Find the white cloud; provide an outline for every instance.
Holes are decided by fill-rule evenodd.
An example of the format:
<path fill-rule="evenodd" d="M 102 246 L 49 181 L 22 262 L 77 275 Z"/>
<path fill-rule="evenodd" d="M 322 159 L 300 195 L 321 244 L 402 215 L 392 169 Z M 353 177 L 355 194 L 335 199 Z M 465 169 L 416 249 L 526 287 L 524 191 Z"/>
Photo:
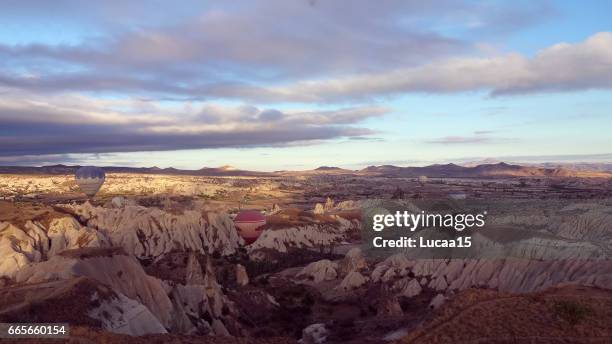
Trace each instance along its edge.
<path fill-rule="evenodd" d="M 573 44 L 565 43 L 557 44 L 539 51 L 534 57 L 528 58 L 516 53 L 480 58 L 452 58 L 420 66 L 384 72 L 318 81 L 304 81 L 289 85 L 264 89 L 261 93 L 265 98 L 274 95 L 280 99 L 292 99 L 304 101 L 333 101 L 347 99 L 359 99 L 413 92 L 442 93 L 481 90 L 489 90 L 494 94 L 591 89 L 612 87 L 612 33 L 602 32 L 593 35 L 582 42 Z"/>
<path fill-rule="evenodd" d="M 162 3 L 152 6 L 148 3 L 111 1 L 89 6 L 67 0 L 53 5 L 99 26 L 100 36 L 74 44 L 41 42 L 17 44 L 0 41 L 0 85 L 44 93 L 79 92 L 109 92 L 154 98 L 203 99 L 230 98 L 250 102 L 310 102 L 369 97 L 413 90 L 453 91 L 491 83 L 486 80 L 466 80 L 465 76 L 459 76 L 443 85 L 438 79 L 452 77 L 452 68 L 491 69 L 500 64 L 512 63 L 509 58 L 496 58 L 491 61 L 455 59 L 443 60 L 458 54 L 477 53 L 483 45 L 460 38 L 443 26 L 458 27 L 480 37 L 485 32 L 498 34 L 524 28 L 549 16 L 553 10 L 542 1 L 531 1 L 519 4 L 490 3 L 482 4 L 459 0 L 434 0 L 430 1 L 394 0 L 373 2 L 368 0 L 306 1 L 271 0 L 240 2 L 183 3 L 179 6 Z M 46 2 L 13 2 L 9 8 L 20 13 L 45 12 Z M 113 20 L 133 17 L 133 26 L 119 25 Z M 478 23 L 477 28 L 464 25 L 467 17 L 469 22 Z M 167 13 L 168 17 L 160 18 L 159 12 Z M 194 12 L 185 11 L 192 6 Z"/>

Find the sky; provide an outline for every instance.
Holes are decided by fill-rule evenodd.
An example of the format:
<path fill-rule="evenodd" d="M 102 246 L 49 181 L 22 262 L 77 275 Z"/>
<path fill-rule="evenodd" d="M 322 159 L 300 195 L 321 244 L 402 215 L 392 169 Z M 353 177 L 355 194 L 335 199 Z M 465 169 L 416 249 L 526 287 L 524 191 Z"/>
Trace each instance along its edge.
<path fill-rule="evenodd" d="M 434 163 L 472 161 L 489 158 L 519 162 L 608 162 L 612 161 L 612 11 L 611 1 L 474 1 L 350 0 L 150 1 L 3 0 L 0 9 L 0 165 L 82 164 L 108 166 L 151 166 L 193 169 L 225 165 L 260 171 L 312 169 L 322 165 L 355 168 L 385 164 L 420 166 Z"/>

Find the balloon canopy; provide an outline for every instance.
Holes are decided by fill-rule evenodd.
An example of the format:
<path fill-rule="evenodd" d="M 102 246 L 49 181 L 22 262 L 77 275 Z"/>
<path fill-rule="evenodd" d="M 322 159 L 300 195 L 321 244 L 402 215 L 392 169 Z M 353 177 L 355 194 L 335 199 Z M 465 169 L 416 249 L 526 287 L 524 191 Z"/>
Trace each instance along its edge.
<path fill-rule="evenodd" d="M 240 235 L 245 241 L 248 244 L 255 242 L 260 235 L 266 223 L 266 218 L 258 211 L 250 210 L 240 211 L 233 221 Z"/>
<path fill-rule="evenodd" d="M 86 166 L 78 169 L 75 174 L 75 180 L 81 191 L 89 197 L 93 197 L 98 191 L 104 182 L 105 180 L 105 175 L 104 171 L 100 168 L 92 166 Z"/>

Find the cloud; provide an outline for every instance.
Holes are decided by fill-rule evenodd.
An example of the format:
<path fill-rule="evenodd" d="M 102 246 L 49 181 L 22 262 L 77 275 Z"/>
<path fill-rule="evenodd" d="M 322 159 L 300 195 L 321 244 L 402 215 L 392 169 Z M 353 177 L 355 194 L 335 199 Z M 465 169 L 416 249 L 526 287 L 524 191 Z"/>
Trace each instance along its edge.
<path fill-rule="evenodd" d="M 0 156 L 47 155 L 164 150 L 199 148 L 305 145 L 333 139 L 376 140 L 378 135 L 364 124 L 370 118 L 385 116 L 389 109 L 369 105 L 408 93 L 449 93 L 484 91 L 496 96 L 612 87 L 612 33 L 602 32 L 577 43 L 561 43 L 545 48 L 532 56 L 500 51 L 487 44 L 486 40 L 503 41 L 504 36 L 550 17 L 555 12 L 544 0 L 509 4 L 451 0 L 416 1 L 408 0 L 389 0 L 374 2 L 367 0 L 314 1 L 257 0 L 241 2 L 187 0 L 178 6 L 160 0 L 108 1 L 85 4 L 75 0 L 60 0 L 51 4 L 43 0 L 23 1 L 8 0 L 4 5 L 0 20 L 9 29 L 27 23 L 22 35 L 0 35 Z M 509 139 L 491 137 L 488 131 L 475 131 L 472 136 L 433 138 L 430 143 L 446 144 L 493 143 Z M 54 38 L 54 27 L 62 27 Z"/>
<path fill-rule="evenodd" d="M 44 166 L 60 164 L 93 165 L 100 164 L 100 162 L 106 162 L 105 165 L 122 166 L 138 166 L 138 163 L 128 157 L 112 153 L 91 153 L 89 154 L 56 154 L 34 155 L 0 156 L 0 166 Z"/>
<path fill-rule="evenodd" d="M 190 97 L 238 99 L 255 102 L 331 102 L 375 99 L 382 96 L 398 95 L 404 93 L 447 93 L 480 90 L 489 90 L 493 96 L 534 92 L 546 92 L 612 88 L 612 33 L 602 32 L 593 35 L 581 43 L 562 43 L 543 49 L 530 58 L 514 53 L 488 57 L 451 58 L 407 68 L 328 79 L 299 79 L 294 82 L 268 85 L 247 81 L 217 81 L 207 82 L 183 76 L 164 78 L 124 76 L 102 75 L 81 72 L 39 75 L 18 75 L 0 71 L 0 85 L 13 88 L 50 92 L 77 90 L 104 91 L 114 90 L 139 94 L 152 94 Z"/>
<path fill-rule="evenodd" d="M 216 76 L 216 80 L 232 81 L 231 74 L 240 75 L 239 79 L 250 78 L 260 79 L 348 72 L 368 70 L 372 71 L 421 61 L 465 49 L 468 45 L 460 40 L 406 24 L 422 15 L 437 15 L 441 12 L 451 13 L 467 6 L 457 1 L 437 1 L 424 5 L 417 2 L 392 0 L 374 5 L 368 1 L 350 1 L 322 2 L 310 7 L 307 1 L 291 1 L 273 0 L 245 2 L 229 6 L 223 2 L 212 3 L 205 9 L 195 7 L 193 16 L 169 25 L 146 25 L 136 18 L 136 29 L 126 30 L 77 45 L 52 45 L 38 43 L 0 46 L 0 54 L 15 58 L 72 63 L 91 70 L 95 67 L 104 68 L 106 73 L 128 71 L 137 75 L 148 74 L 197 78 Z M 143 11 L 156 8 L 147 2 L 142 2 Z M 91 18 L 91 12 L 80 10 Z M 350 6 L 350 13 L 344 10 Z M 133 17 L 141 16 L 134 12 Z"/>
<path fill-rule="evenodd" d="M 61 163 L 63 164 L 68 163 L 77 163 L 81 160 L 68 154 L 50 154 L 48 155 L 34 155 L 12 156 L 0 156 L 0 166 L 9 166 L 13 165 L 26 166 L 36 166 L 49 165 Z"/>
<path fill-rule="evenodd" d="M 313 101 L 334 101 L 350 99 L 366 99 L 404 93 L 447 93 L 480 90 L 490 90 L 493 95 L 515 94 L 531 92 L 564 91 L 592 89 L 596 88 L 607 89 L 612 88 L 612 33 L 602 32 L 593 35 L 584 41 L 576 44 L 563 43 L 554 45 L 540 51 L 531 59 L 515 53 L 495 57 L 477 58 L 454 58 L 439 62 L 381 73 L 368 74 L 328 80 L 300 82 L 286 87 L 265 90 L 287 95 L 288 98 L 306 95 Z"/>
<path fill-rule="evenodd" d="M 555 155 L 542 155 L 520 156 L 505 156 L 500 158 L 511 161 L 532 162 L 577 162 L 575 163 L 581 162 L 586 163 L 591 162 L 598 163 L 596 162 L 602 163 L 606 162 L 608 163 L 612 163 L 612 153 L 607 153 L 605 154 L 577 154 Z"/>
<path fill-rule="evenodd" d="M 580 154 L 558 155 L 542 155 L 492 156 L 479 156 L 465 157 L 448 160 L 445 161 L 463 164 L 469 163 L 471 165 L 477 164 L 502 162 L 521 164 L 527 163 L 531 164 L 538 163 L 547 163 L 551 164 L 558 163 L 563 163 L 608 164 L 612 163 L 612 153 L 607 153 L 605 154 Z"/>
<path fill-rule="evenodd" d="M 81 96 L 58 96 L 48 98 L 22 95 L 18 100 L 0 99 L 0 156 L 48 154 L 151 151 L 200 148 L 249 147 L 294 144 L 375 134 L 372 130 L 356 125 L 366 118 L 382 116 L 388 111 L 384 108 L 374 107 L 341 108 L 336 110 L 320 111 L 261 109 L 254 106 L 224 106 L 213 104 L 206 104 L 199 106 L 187 105 L 172 107 L 134 100 L 107 100 L 93 99 Z"/>
<path fill-rule="evenodd" d="M 486 136 L 482 134 L 476 134 L 476 132 L 474 136 L 446 136 L 439 138 L 429 140 L 425 141 L 426 143 L 435 144 L 449 145 L 462 144 L 494 144 L 499 143 L 516 141 L 516 139 Z"/>
<path fill-rule="evenodd" d="M 430 61 L 436 66 L 452 56 L 477 52 L 477 45 L 446 33 L 451 26 L 465 33 L 473 30 L 491 32 L 515 30 L 535 21 L 551 11 L 549 7 L 535 1 L 519 5 L 495 4 L 475 4 L 469 1 L 439 0 L 429 2 L 394 0 L 374 2 L 363 0 L 322 2 L 272 0 L 241 2 L 230 6 L 225 2 L 190 2 L 168 8 L 165 3 L 135 2 L 129 5 L 115 0 L 85 7 L 78 2 L 64 0 L 54 5 L 54 11 L 44 2 L 11 2 L 9 17 L 35 15 L 39 19 L 49 12 L 63 18 L 64 13 L 70 13 L 69 19 L 81 18 L 85 27 L 92 25 L 98 33 L 95 37 L 84 36 L 76 43 L 27 42 L 20 44 L 0 42 L 0 86 L 40 92 L 112 92 L 152 98 L 207 99 L 227 98 L 250 102 L 321 102 L 336 99 L 363 98 L 429 88 L 424 75 L 432 68 L 427 65 Z M 357 85 L 365 80 L 373 80 L 373 85 Z M 131 25 L 122 22 L 121 18 L 131 18 Z M 168 17 L 158 15 L 161 7 Z M 478 21 L 477 30 L 471 27 Z"/>

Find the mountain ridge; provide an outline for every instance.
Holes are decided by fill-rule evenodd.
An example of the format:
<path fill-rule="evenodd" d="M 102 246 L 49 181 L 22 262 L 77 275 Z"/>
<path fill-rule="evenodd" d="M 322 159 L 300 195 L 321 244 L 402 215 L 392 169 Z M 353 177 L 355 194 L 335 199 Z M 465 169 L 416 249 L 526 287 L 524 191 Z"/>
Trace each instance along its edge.
<path fill-rule="evenodd" d="M 312 170 L 294 171 L 278 171 L 270 172 L 243 170 L 226 165 L 219 167 L 206 167 L 196 170 L 186 170 L 170 167 L 166 168 L 152 167 L 137 167 L 107 166 L 101 167 L 106 173 L 127 173 L 205 176 L 239 176 L 268 177 L 298 175 L 323 175 L 327 174 L 365 176 L 408 178 L 424 176 L 432 178 L 474 178 L 485 177 L 489 178 L 502 177 L 593 177 L 608 178 L 612 177 L 612 172 L 598 169 L 589 170 L 582 168 L 573 169 L 569 167 L 561 166 L 541 167 L 529 165 L 510 164 L 504 162 L 470 166 L 463 166 L 452 163 L 444 164 L 436 164 L 419 167 L 408 166 L 404 167 L 392 165 L 371 165 L 359 170 L 351 170 L 338 167 L 322 166 Z M 68 165 L 58 164 L 37 167 L 27 166 L 0 166 L 0 174 L 72 174 L 82 165 Z"/>

